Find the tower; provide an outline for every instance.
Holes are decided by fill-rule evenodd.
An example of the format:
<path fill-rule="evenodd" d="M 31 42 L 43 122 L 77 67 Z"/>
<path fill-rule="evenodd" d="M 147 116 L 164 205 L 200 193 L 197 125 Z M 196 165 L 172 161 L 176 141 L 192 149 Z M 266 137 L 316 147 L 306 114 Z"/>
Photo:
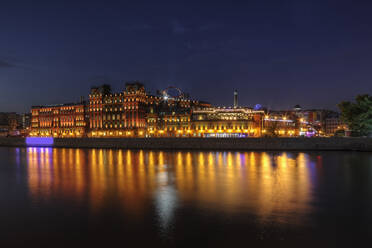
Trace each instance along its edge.
<path fill-rule="evenodd" d="M 238 93 L 236 89 L 234 92 L 234 108 L 237 108 L 238 106 Z"/>

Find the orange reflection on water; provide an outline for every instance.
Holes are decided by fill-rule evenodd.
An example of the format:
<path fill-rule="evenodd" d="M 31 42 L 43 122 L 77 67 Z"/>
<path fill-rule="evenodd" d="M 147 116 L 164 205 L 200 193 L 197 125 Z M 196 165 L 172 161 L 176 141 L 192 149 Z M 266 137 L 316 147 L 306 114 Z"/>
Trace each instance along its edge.
<path fill-rule="evenodd" d="M 184 202 L 190 202 L 202 208 L 233 213 L 241 211 L 250 212 L 260 217 L 263 222 L 269 218 L 284 222 L 285 217 L 292 212 L 307 214 L 311 209 L 310 205 L 312 184 L 310 177 L 310 163 L 314 160 L 317 165 L 322 158 L 313 158 L 304 153 L 227 152 L 184 152 L 144 151 L 93 149 L 89 150 L 71 149 L 27 148 L 28 174 L 28 184 L 31 197 L 35 199 L 47 199 L 61 197 L 77 202 L 87 202 L 94 212 L 113 204 L 136 216 L 140 216 L 149 204 L 159 204 L 160 211 L 169 223 L 169 215 L 165 215 L 166 211 L 173 211 L 174 207 L 169 207 L 180 200 Z"/>

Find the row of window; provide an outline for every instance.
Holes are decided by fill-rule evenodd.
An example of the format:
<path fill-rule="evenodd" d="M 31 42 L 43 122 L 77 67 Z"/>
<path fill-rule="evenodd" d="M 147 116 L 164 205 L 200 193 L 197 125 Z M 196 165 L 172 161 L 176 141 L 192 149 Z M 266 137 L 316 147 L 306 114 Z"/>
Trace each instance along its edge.
<path fill-rule="evenodd" d="M 251 127 L 248 125 L 196 125 L 196 126 L 192 128 L 195 128 L 197 130 L 207 130 L 211 129 L 220 130 L 232 129 L 236 130 L 243 129 L 248 129 Z"/>
<path fill-rule="evenodd" d="M 107 128 L 124 128 L 122 127 L 129 128 L 133 128 L 144 127 L 146 126 L 142 123 L 134 123 L 136 124 L 128 123 L 130 124 L 105 124 L 104 127 Z"/>
<path fill-rule="evenodd" d="M 62 127 L 81 126 L 85 126 L 85 122 L 59 122 L 61 123 L 53 122 L 43 122 L 38 125 L 39 124 L 33 124 L 33 127 L 39 127 L 37 126 L 44 127 Z"/>

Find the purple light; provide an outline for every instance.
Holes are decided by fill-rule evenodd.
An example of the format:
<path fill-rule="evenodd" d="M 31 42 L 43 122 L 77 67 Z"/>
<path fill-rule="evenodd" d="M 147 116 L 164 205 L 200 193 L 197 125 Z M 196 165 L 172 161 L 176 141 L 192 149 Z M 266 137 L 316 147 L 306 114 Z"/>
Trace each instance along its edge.
<path fill-rule="evenodd" d="M 306 134 L 307 137 L 311 137 L 315 135 L 315 131 L 307 131 Z"/>
<path fill-rule="evenodd" d="M 29 146 L 52 146 L 54 144 L 54 140 L 53 137 L 26 137 L 26 145 Z"/>

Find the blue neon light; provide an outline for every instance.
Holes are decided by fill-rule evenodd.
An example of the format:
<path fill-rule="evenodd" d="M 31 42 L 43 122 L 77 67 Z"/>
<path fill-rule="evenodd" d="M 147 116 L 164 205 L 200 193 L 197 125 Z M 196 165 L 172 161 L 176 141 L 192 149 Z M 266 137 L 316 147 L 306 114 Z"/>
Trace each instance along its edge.
<path fill-rule="evenodd" d="M 26 137 L 26 145 L 29 146 L 52 146 L 54 144 L 54 140 L 53 137 Z"/>

